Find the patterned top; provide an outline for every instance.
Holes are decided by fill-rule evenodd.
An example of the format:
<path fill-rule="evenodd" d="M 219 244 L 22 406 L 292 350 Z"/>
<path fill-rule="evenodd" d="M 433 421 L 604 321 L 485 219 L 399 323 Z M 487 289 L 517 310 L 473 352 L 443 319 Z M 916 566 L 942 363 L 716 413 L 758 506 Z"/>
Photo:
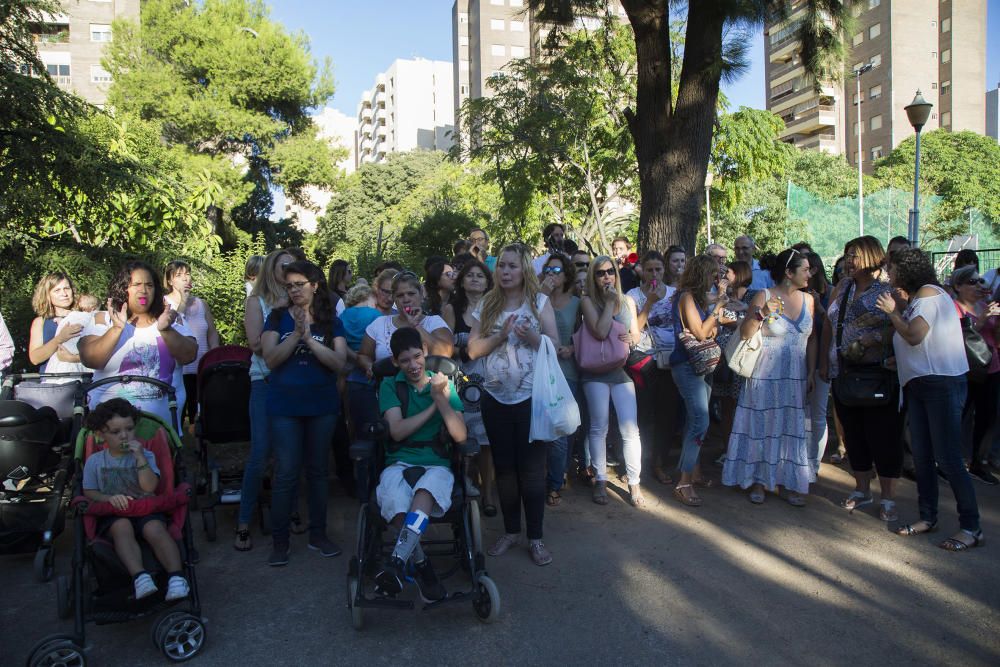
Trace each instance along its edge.
<path fill-rule="evenodd" d="M 877 278 L 862 294 L 856 295 L 855 282 L 851 279 L 845 279 L 849 293 L 847 311 L 844 319 L 842 339 L 839 350 L 850 363 L 871 364 L 880 362 L 884 356 L 883 345 L 879 344 L 866 348 L 862 359 L 849 359 L 848 348 L 867 334 L 871 334 L 879 343 L 883 343 L 883 336 L 886 329 L 891 323 L 887 314 L 877 308 L 876 303 L 879 296 L 884 293 L 892 294 L 891 284 Z M 842 292 L 836 299 L 836 305 L 830 303 L 829 318 L 833 326 L 830 374 L 831 378 L 837 376 L 838 368 L 836 336 L 840 307 L 844 297 Z"/>
<path fill-rule="evenodd" d="M 531 399 L 535 362 L 537 350 L 521 339 L 512 330 L 509 334 L 506 344 L 499 345 L 486 357 L 484 389 L 498 402 L 509 405 L 517 404 Z M 522 303 L 516 310 L 501 312 L 491 331 L 481 332 L 483 336 L 492 335 L 502 330 L 504 322 L 512 315 L 517 316 L 516 323 L 527 323 L 531 329 L 537 333 L 541 332 L 540 323 L 527 303 Z M 548 299 L 543 293 L 536 296 L 536 309 L 540 313 Z M 472 312 L 473 319 L 481 320 L 482 301 Z"/>

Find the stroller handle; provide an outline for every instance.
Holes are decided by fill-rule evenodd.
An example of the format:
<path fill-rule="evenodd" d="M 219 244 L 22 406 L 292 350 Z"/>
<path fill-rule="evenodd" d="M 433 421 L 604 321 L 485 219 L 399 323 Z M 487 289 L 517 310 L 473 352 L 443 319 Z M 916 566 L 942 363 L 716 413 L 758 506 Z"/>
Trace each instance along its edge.
<path fill-rule="evenodd" d="M 117 376 L 111 376 L 94 381 L 79 388 L 79 396 L 83 398 L 92 391 L 100 387 L 112 384 L 125 384 L 136 383 L 153 385 L 166 393 L 170 401 L 176 401 L 176 389 L 170 384 L 157 379 L 144 376 L 134 375 L 121 375 Z"/>

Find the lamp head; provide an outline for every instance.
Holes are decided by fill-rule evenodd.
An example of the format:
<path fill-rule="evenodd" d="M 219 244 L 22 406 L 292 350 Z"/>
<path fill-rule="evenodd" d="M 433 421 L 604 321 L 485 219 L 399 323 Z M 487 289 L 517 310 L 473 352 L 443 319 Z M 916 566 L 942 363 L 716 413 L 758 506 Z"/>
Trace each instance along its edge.
<path fill-rule="evenodd" d="M 926 123 L 930 115 L 933 104 L 925 101 L 919 88 L 912 102 L 904 108 L 911 124 L 918 133 Z"/>

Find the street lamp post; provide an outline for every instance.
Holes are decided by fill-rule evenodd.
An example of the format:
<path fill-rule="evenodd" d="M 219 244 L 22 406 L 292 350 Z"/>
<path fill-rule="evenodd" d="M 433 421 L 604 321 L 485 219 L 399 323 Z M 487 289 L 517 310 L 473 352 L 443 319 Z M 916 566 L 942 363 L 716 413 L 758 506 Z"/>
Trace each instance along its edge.
<path fill-rule="evenodd" d="M 710 189 L 713 183 L 713 174 L 709 169 L 706 173 L 704 185 L 705 189 L 706 201 L 707 240 L 707 244 L 713 244 L 711 225 Z"/>
<path fill-rule="evenodd" d="M 857 151 L 858 197 L 859 236 L 864 236 L 864 210 L 863 177 L 862 167 L 863 159 L 862 139 L 863 123 L 861 117 L 861 105 L 863 101 L 860 83 L 862 74 L 871 70 L 873 67 L 873 63 L 867 63 L 853 71 L 856 81 L 857 112 L 856 116 L 858 129 L 857 134 Z"/>
<path fill-rule="evenodd" d="M 919 88 L 912 102 L 904 108 L 908 117 L 909 122 L 914 129 L 916 135 L 914 189 L 913 207 L 910 212 L 908 235 L 911 245 L 917 246 L 919 239 L 919 194 L 918 190 L 920 167 L 920 140 L 921 130 L 928 120 L 933 103 L 925 101 Z"/>

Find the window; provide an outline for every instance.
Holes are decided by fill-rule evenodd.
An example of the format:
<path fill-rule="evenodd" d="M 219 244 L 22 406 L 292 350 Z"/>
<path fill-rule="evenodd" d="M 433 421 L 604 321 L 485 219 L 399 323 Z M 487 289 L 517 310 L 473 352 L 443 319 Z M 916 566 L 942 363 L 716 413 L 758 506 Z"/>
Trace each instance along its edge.
<path fill-rule="evenodd" d="M 949 94 L 951 85 L 950 80 L 941 82 L 940 90 L 940 94 L 943 96 Z"/>
<path fill-rule="evenodd" d="M 511 20 L 509 25 L 511 32 L 524 32 L 524 22 L 516 20 Z"/>
<path fill-rule="evenodd" d="M 932 82 L 931 86 L 933 90 L 938 88 L 938 86 L 937 82 Z"/>
<path fill-rule="evenodd" d="M 881 84 L 869 88 L 869 95 L 870 99 L 877 99 L 881 97 L 882 92 L 882 88 Z"/>
<path fill-rule="evenodd" d="M 458 13 L 458 20 L 460 24 L 467 24 L 468 22 L 468 13 Z"/>
<path fill-rule="evenodd" d="M 881 54 L 877 54 L 872 56 L 869 62 L 871 63 L 873 67 L 880 67 L 882 63 L 882 58 Z"/>
<path fill-rule="evenodd" d="M 943 33 L 950 32 L 951 28 L 951 17 L 942 19 L 941 26 L 941 32 Z"/>
<path fill-rule="evenodd" d="M 491 55 L 493 56 L 502 57 L 506 55 L 505 45 L 499 44 L 492 44 L 491 47 Z"/>
<path fill-rule="evenodd" d="M 863 62 L 856 62 L 852 67 L 850 71 L 855 72 L 863 66 Z"/>
<path fill-rule="evenodd" d="M 857 136 L 859 132 L 859 123 L 854 121 L 853 126 L 853 136 Z"/>
<path fill-rule="evenodd" d="M 937 26 L 937 22 L 934 20 L 933 19 L 930 23 L 931 27 L 935 27 Z"/>
<path fill-rule="evenodd" d="M 460 95 L 464 95 L 463 96 L 468 94 L 468 86 L 464 84 L 460 84 Z"/>
<path fill-rule="evenodd" d="M 111 26 L 103 24 L 90 24 L 90 38 L 92 42 L 110 42 L 112 39 Z"/>
<path fill-rule="evenodd" d="M 941 53 L 941 62 L 946 63 L 950 62 L 951 58 L 951 50 L 947 49 Z"/>
<path fill-rule="evenodd" d="M 951 111 L 941 113 L 941 126 L 950 127 L 951 123 Z"/>
<path fill-rule="evenodd" d="M 853 103 L 855 106 L 858 105 L 859 101 L 859 97 L 857 93 L 852 94 L 853 99 Z"/>
<path fill-rule="evenodd" d="M 870 156 L 872 161 L 879 159 L 883 156 L 883 146 L 876 146 L 871 149 Z"/>
<path fill-rule="evenodd" d="M 48 64 L 46 67 L 48 74 L 53 77 L 70 77 L 70 64 Z"/>
<path fill-rule="evenodd" d="M 499 6 L 503 6 L 504 4 L 504 0 L 490 0 L 490 4 L 492 5 Z"/>
<path fill-rule="evenodd" d="M 871 132 L 882 128 L 882 118 L 881 114 L 872 117 L 869 123 Z"/>
<path fill-rule="evenodd" d="M 510 54 L 512 58 L 524 58 L 524 47 L 520 46 L 510 46 Z"/>
<path fill-rule="evenodd" d="M 491 30 L 502 31 L 505 29 L 505 21 L 502 19 L 497 19 L 495 18 L 490 20 L 490 26 Z"/>
<path fill-rule="evenodd" d="M 863 32 L 859 32 L 854 35 L 853 40 L 853 46 L 859 46 L 863 42 L 864 36 Z"/>
<path fill-rule="evenodd" d="M 881 0 L 868 0 L 868 7 L 869 9 L 873 9 L 881 5 Z"/>
<path fill-rule="evenodd" d="M 458 39 L 458 42 L 460 46 L 468 46 L 469 44 L 469 39 L 467 35 L 460 35 Z"/>
<path fill-rule="evenodd" d="M 110 83 L 112 80 L 111 74 L 98 65 L 90 65 L 90 80 L 94 83 Z"/>
<path fill-rule="evenodd" d="M 869 39 L 874 39 L 880 36 L 881 32 L 881 27 L 880 23 L 876 23 L 870 27 L 868 33 Z"/>

